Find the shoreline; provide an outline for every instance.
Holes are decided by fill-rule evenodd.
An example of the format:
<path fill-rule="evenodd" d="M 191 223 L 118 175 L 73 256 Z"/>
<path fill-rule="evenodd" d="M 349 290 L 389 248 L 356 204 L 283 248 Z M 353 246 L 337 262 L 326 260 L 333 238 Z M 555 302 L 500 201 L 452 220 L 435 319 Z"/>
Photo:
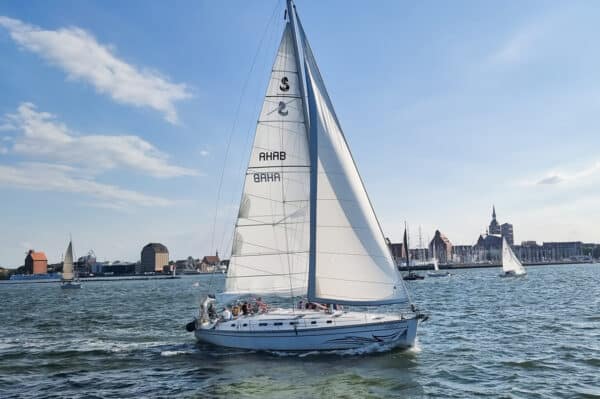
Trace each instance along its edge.
<path fill-rule="evenodd" d="M 483 264 L 479 263 L 471 264 L 440 264 L 438 268 L 441 270 L 475 269 L 484 268 L 501 268 L 503 263 L 499 262 L 500 263 L 487 263 Z M 583 264 L 588 265 L 592 265 L 597 264 L 597 262 L 579 261 L 566 262 L 547 262 L 525 263 L 522 265 L 527 267 L 534 266 L 551 266 L 555 265 L 559 266 L 561 265 L 566 266 Z M 420 265 L 418 266 L 411 266 L 410 271 L 421 271 L 434 270 L 433 265 Z M 409 269 L 404 266 L 397 268 L 401 271 L 409 271 Z"/>

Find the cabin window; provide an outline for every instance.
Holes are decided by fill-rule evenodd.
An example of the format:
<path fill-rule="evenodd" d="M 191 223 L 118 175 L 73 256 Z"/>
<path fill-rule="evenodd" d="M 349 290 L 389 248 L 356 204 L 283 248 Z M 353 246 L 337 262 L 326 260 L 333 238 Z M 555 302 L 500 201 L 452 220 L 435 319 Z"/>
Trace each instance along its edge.
<path fill-rule="evenodd" d="M 281 322 L 276 322 L 275 321 L 274 326 L 281 326 L 284 324 Z"/>
<path fill-rule="evenodd" d="M 317 323 L 316 321 L 311 321 L 311 325 L 312 323 L 313 325 Z"/>
<path fill-rule="evenodd" d="M 296 325 L 299 323 L 297 322 L 291 322 L 288 324 L 292 325 Z"/>
<path fill-rule="evenodd" d="M 259 326 L 263 327 L 268 325 L 268 323 L 259 323 Z"/>
<path fill-rule="evenodd" d="M 244 322 L 243 327 L 247 327 L 248 325 L 249 324 L 245 323 Z"/>
<path fill-rule="evenodd" d="M 235 324 L 231 324 L 231 327 L 235 327 L 237 325 Z"/>
<path fill-rule="evenodd" d="M 327 324 L 331 324 L 332 322 L 332 320 L 327 320 Z"/>

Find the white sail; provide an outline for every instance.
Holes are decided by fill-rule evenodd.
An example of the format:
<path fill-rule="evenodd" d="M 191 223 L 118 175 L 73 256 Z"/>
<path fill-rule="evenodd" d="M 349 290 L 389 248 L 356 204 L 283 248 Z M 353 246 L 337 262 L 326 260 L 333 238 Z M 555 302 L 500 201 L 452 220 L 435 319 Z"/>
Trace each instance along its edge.
<path fill-rule="evenodd" d="M 504 272 L 513 272 L 517 275 L 525 274 L 526 273 L 525 269 L 522 264 L 516 256 L 509 245 L 504 237 L 502 239 L 502 267 Z"/>
<path fill-rule="evenodd" d="M 314 169 L 311 182 L 313 188 L 311 204 L 315 207 L 313 215 L 313 237 L 314 257 L 311 261 L 309 283 L 309 299 L 316 301 L 371 305 L 408 301 L 407 293 L 392 257 L 336 116 L 311 50 L 302 31 L 303 37 L 306 75 L 310 120 L 311 161 Z"/>
<path fill-rule="evenodd" d="M 288 22 L 272 70 L 270 81 L 256 129 L 254 142 L 245 181 L 235 232 L 224 297 L 242 295 L 247 293 L 292 296 L 306 294 L 309 244 L 309 191 L 310 163 L 302 97 L 292 32 Z"/>
<path fill-rule="evenodd" d="M 435 271 L 439 271 L 439 261 L 437 257 L 435 242 L 433 245 L 433 257 L 432 262 L 433 260 L 434 269 Z"/>
<path fill-rule="evenodd" d="M 73 261 L 72 242 L 69 242 L 69 244 L 64 257 L 63 266 L 62 280 L 68 281 L 74 279 L 73 265 Z"/>

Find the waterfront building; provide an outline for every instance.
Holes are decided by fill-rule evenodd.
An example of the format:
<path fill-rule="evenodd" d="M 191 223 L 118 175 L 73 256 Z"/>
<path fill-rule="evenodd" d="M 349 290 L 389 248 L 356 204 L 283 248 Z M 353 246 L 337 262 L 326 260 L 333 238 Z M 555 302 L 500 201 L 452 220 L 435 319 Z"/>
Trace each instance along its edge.
<path fill-rule="evenodd" d="M 501 236 L 505 238 L 508 244 L 512 246 L 514 244 L 513 225 L 509 223 L 505 223 L 501 225 Z"/>
<path fill-rule="evenodd" d="M 433 238 L 429 245 L 429 254 L 433 254 L 439 261 L 441 263 L 447 263 L 451 262 L 452 258 L 452 250 L 453 246 L 447 237 L 438 230 L 436 231 Z"/>
<path fill-rule="evenodd" d="M 117 261 L 110 263 L 104 263 L 102 267 L 102 275 L 112 275 L 116 276 L 123 275 L 132 275 L 136 273 L 137 264 L 133 262 L 126 262 Z"/>
<path fill-rule="evenodd" d="M 486 235 L 480 235 L 474 247 L 474 252 L 478 254 L 478 261 L 497 261 L 501 260 L 502 246 L 502 236 L 499 234 L 488 234 Z"/>
<path fill-rule="evenodd" d="M 136 271 L 137 274 L 154 273 L 156 272 L 161 273 L 164 266 L 169 264 L 169 255 L 167 247 L 159 243 L 149 243 L 142 249 L 141 256 L 141 261 Z"/>
<path fill-rule="evenodd" d="M 28 251 L 28 253 L 25 259 L 25 267 L 24 274 L 46 274 L 48 269 L 48 261 L 46 256 L 44 252 L 37 252 L 32 249 Z"/>
<path fill-rule="evenodd" d="M 200 271 L 203 272 L 210 272 L 214 271 L 216 267 L 220 265 L 220 259 L 217 250 L 216 255 L 212 256 L 204 256 L 201 261 L 200 264 Z"/>

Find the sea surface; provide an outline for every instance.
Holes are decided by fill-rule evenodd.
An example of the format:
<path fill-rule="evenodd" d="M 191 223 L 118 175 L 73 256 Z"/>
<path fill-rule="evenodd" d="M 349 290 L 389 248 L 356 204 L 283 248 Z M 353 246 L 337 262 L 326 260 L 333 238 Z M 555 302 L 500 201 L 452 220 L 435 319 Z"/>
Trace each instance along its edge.
<path fill-rule="evenodd" d="M 429 278 L 408 283 L 416 303 L 431 316 L 419 326 L 416 348 L 382 353 L 263 353 L 198 345 L 184 327 L 197 311 L 198 299 L 212 286 L 223 287 L 223 277 L 197 276 L 172 280 L 85 282 L 81 290 L 61 290 L 58 284 L 0 284 L 0 398 L 82 397 L 89 398 L 167 397 L 228 398 L 531 398 L 600 398 L 600 264 L 529 267 L 526 278 L 510 279 L 498 278 L 500 268 L 458 270 L 451 278 Z"/>

